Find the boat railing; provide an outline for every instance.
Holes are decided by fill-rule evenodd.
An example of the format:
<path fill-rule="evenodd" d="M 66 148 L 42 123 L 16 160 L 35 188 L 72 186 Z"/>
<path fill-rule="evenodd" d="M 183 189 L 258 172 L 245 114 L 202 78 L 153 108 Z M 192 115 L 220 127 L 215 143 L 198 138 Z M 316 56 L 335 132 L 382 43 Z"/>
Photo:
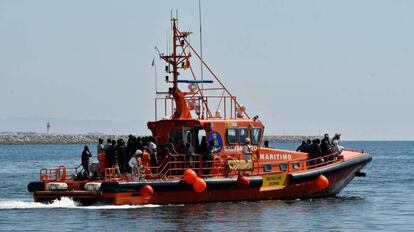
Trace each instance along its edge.
<path fill-rule="evenodd" d="M 164 173 L 165 173 L 168 161 L 168 159 L 163 159 L 159 165 L 155 166 L 144 167 L 144 177 L 145 175 L 147 179 L 157 179 L 162 178 L 163 174 Z"/>
<path fill-rule="evenodd" d="M 63 181 L 71 179 L 73 179 L 73 177 L 77 172 L 78 167 L 68 168 L 64 166 L 58 166 L 60 167 L 48 168 L 44 168 L 40 169 L 40 181 L 44 182 L 57 181 Z"/>
<path fill-rule="evenodd" d="M 315 158 L 307 159 L 298 159 L 286 161 L 267 161 L 260 160 L 253 156 L 251 160 L 251 168 L 239 170 L 230 170 L 229 165 L 232 161 L 236 161 L 244 162 L 244 154 L 236 154 L 229 156 L 219 156 L 215 155 L 212 160 L 203 159 L 203 156 L 198 154 L 192 155 L 192 159 L 187 160 L 185 154 L 170 154 L 161 164 L 156 167 L 148 167 L 147 170 L 151 170 L 151 172 L 146 174 L 144 178 L 147 179 L 161 179 L 178 178 L 182 176 L 185 169 L 190 168 L 194 170 L 200 177 L 205 177 L 236 176 L 242 174 L 257 175 L 276 172 L 281 173 L 288 173 L 302 171 L 317 168 L 326 165 L 341 161 L 342 157 L 339 152 Z"/>
<path fill-rule="evenodd" d="M 160 165 L 156 167 L 152 167 L 146 168 L 152 171 L 149 175 L 145 175 L 145 179 L 157 179 L 155 178 L 163 179 L 170 178 L 179 177 L 183 175 L 185 169 L 190 168 L 196 171 L 199 176 L 219 176 L 223 175 L 224 171 L 224 162 L 220 159 L 216 158 L 213 160 L 204 160 L 202 155 L 198 154 L 194 154 L 187 158 L 184 154 L 170 154 L 166 160 Z M 186 159 L 189 158 L 189 160 Z"/>
<path fill-rule="evenodd" d="M 104 175 L 105 180 L 112 181 L 110 180 L 114 180 L 118 178 L 117 172 L 117 168 L 115 167 L 108 167 L 110 168 L 105 168 Z"/>
<path fill-rule="evenodd" d="M 307 170 L 316 168 L 337 162 L 343 159 L 339 152 L 336 152 L 331 154 L 314 158 L 308 158 L 304 159 L 302 158 L 293 160 L 285 161 L 261 161 L 257 162 L 257 165 L 255 170 L 257 174 L 260 173 L 266 173 L 268 169 L 268 171 L 278 171 L 287 173 Z M 270 166 L 273 168 L 268 168 Z"/>
<path fill-rule="evenodd" d="M 143 175 L 144 179 L 160 179 L 177 178 L 182 176 L 185 169 L 190 168 L 194 170 L 201 177 L 209 177 L 232 176 L 243 174 L 255 175 L 278 172 L 288 173 L 312 169 L 337 162 L 343 159 L 339 151 L 331 154 L 315 158 L 307 159 L 298 159 L 286 161 L 274 160 L 276 161 L 263 160 L 257 159 L 254 153 L 251 161 L 251 167 L 243 170 L 229 170 L 229 163 L 236 161 L 244 161 L 244 154 L 236 154 L 224 156 L 214 155 L 212 159 L 207 159 L 199 154 L 193 154 L 189 160 L 184 154 L 169 154 L 167 158 L 162 160 L 158 166 L 150 166 L 144 167 L 144 171 Z M 59 181 L 57 182 L 73 179 L 77 172 L 78 167 L 68 168 L 63 166 L 52 168 L 44 168 L 40 170 L 40 180 L 44 182 Z M 105 180 L 117 180 L 121 178 L 116 167 L 105 168 L 104 176 Z"/>
<path fill-rule="evenodd" d="M 184 98 L 190 110 L 195 112 L 194 116 L 200 119 L 234 119 L 238 118 L 236 99 L 236 96 L 229 96 L 218 94 L 203 95 L 203 97 L 193 94 L 191 94 Z M 155 97 L 155 119 L 156 121 L 162 118 L 165 119 L 169 119 L 173 117 L 175 107 L 174 98 L 168 95 L 161 97 Z M 207 88 L 203 91 L 213 91 L 222 90 L 221 88 Z M 214 107 L 214 109 L 209 107 L 204 110 L 200 108 L 205 106 L 207 103 Z M 215 112 L 211 112 L 212 109 Z"/>

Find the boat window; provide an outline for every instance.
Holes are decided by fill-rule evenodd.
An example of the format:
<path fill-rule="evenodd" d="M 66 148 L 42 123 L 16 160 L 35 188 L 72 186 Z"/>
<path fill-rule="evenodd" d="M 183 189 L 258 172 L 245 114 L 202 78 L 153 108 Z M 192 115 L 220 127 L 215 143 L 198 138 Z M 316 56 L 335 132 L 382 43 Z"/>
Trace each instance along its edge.
<path fill-rule="evenodd" d="M 264 172 L 271 172 L 272 170 L 272 165 L 270 164 L 266 164 L 263 166 Z"/>
<path fill-rule="evenodd" d="M 289 168 L 288 167 L 287 163 L 281 163 L 279 166 L 279 167 L 281 171 L 285 171 Z"/>
<path fill-rule="evenodd" d="M 248 132 L 247 128 L 240 128 L 239 131 L 239 141 L 240 143 L 244 143 L 246 138 L 248 137 Z"/>
<path fill-rule="evenodd" d="M 296 162 L 292 163 L 292 168 L 295 169 L 299 169 L 300 167 L 300 163 L 299 162 Z"/>
<path fill-rule="evenodd" d="M 227 140 L 228 144 L 237 144 L 238 142 L 237 133 L 237 129 L 233 128 L 229 128 L 228 130 L 227 128 Z"/>
<path fill-rule="evenodd" d="M 253 145 L 257 145 L 260 144 L 262 132 L 262 129 L 260 128 L 252 128 L 251 131 L 251 142 Z"/>

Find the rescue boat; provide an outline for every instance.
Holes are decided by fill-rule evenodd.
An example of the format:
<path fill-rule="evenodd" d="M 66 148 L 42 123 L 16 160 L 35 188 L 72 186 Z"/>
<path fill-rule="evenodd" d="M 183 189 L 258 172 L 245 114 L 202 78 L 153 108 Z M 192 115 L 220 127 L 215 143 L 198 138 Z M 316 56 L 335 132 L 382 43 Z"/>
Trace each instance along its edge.
<path fill-rule="evenodd" d="M 242 201 L 276 199 L 297 199 L 336 196 L 354 177 L 366 175 L 360 170 L 373 159 L 367 152 L 350 149 L 337 150 L 322 157 L 313 158 L 307 153 L 272 148 L 262 146 L 265 127 L 258 116 L 251 117 L 244 106 L 239 103 L 236 96 L 232 95 L 225 86 L 189 42 L 190 32 L 180 31 L 177 26 L 177 19 L 172 19 L 172 50 L 170 54 L 159 53 L 159 58 L 166 62 L 165 70 L 166 74 L 165 80 L 170 86 L 167 91 L 157 91 L 155 99 L 155 119 L 147 124 L 158 144 L 159 163 L 155 166 L 144 165 L 142 172 L 135 174 L 117 174 L 116 167 L 106 167 L 93 179 L 79 177 L 77 169 L 63 166 L 55 168 L 45 168 L 40 170 L 40 180 L 28 184 L 28 191 L 32 192 L 35 202 L 49 202 L 66 196 L 85 205 L 101 202 L 118 205 L 125 204 L 167 204 L 230 201 Z M 201 69 L 207 70 L 211 80 L 197 77 L 189 59 L 194 56 L 199 59 L 202 65 Z M 210 144 L 210 153 L 205 155 L 205 143 Z M 190 146 L 191 154 L 187 153 Z M 183 86 L 189 89 L 184 91 Z"/>

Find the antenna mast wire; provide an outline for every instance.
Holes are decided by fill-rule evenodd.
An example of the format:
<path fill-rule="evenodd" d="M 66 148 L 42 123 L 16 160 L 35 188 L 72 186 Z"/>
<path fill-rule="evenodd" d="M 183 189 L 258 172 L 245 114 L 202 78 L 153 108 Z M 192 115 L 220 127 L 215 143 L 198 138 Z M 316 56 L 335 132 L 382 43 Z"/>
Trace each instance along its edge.
<path fill-rule="evenodd" d="M 200 65 L 201 83 L 201 90 L 202 92 L 204 88 L 203 81 L 203 64 L 202 60 L 203 58 L 202 41 L 202 25 L 201 8 L 201 0 L 199 0 L 199 21 L 200 39 L 200 54 L 201 58 Z M 204 115 L 204 105 L 202 108 L 202 115 Z M 204 102 L 204 99 L 201 100 Z"/>

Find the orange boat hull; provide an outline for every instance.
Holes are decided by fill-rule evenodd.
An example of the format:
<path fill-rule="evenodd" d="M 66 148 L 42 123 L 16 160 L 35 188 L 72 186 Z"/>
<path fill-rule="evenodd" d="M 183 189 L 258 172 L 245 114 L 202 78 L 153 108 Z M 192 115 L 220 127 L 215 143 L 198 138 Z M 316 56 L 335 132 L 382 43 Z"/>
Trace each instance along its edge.
<path fill-rule="evenodd" d="M 340 192 L 355 176 L 356 173 L 364 167 L 362 166 L 359 166 L 350 168 L 328 176 L 329 182 L 331 183 L 327 189 L 321 190 L 316 187 L 314 179 L 305 182 L 286 186 L 287 187 L 270 190 L 266 190 L 259 187 L 246 189 L 212 190 L 206 190 L 205 192 L 199 193 L 190 190 L 184 191 L 173 191 L 157 192 L 155 191 L 151 199 L 146 200 L 137 192 L 109 193 L 104 193 L 103 196 L 109 202 L 116 205 L 131 204 L 183 204 L 188 203 L 211 202 L 234 201 L 272 200 L 273 199 L 299 199 L 317 197 L 333 196 Z"/>
<path fill-rule="evenodd" d="M 178 204 L 208 202 L 239 201 L 246 201 L 278 199 L 285 200 L 335 196 L 349 183 L 372 158 L 370 155 L 366 154 L 364 156 L 348 160 L 341 163 L 336 163 L 307 171 L 303 172 L 290 174 L 286 186 L 272 187 L 268 188 L 264 187 L 261 176 L 251 176 L 251 186 L 246 189 L 237 188 L 235 182 L 237 178 L 206 178 L 207 188 L 204 192 L 198 193 L 193 190 L 192 186 L 187 184 L 182 180 L 160 181 L 124 182 L 102 182 L 101 191 L 94 192 L 82 191 L 38 191 L 34 192 L 34 200 L 38 202 L 49 202 L 64 197 L 68 197 L 83 204 L 87 205 L 95 203 L 99 201 L 117 205 L 150 204 Z M 150 199 L 144 199 L 139 190 L 144 185 L 150 185 L 155 189 Z M 323 175 L 329 180 L 329 184 L 327 188 L 322 190 L 315 184 L 315 180 L 319 175 Z M 110 187 L 104 187 L 105 184 Z"/>

